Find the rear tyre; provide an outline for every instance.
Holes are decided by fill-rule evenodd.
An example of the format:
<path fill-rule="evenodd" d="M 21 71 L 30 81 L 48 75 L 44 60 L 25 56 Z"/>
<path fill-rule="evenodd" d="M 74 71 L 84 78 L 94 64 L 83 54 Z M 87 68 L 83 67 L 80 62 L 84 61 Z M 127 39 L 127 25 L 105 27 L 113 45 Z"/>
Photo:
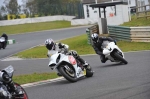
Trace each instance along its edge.
<path fill-rule="evenodd" d="M 84 76 L 88 77 L 92 77 L 94 72 L 93 71 L 91 67 L 90 66 L 89 64 L 86 69 L 86 75 Z"/>
<path fill-rule="evenodd" d="M 60 66 L 58 69 L 58 70 L 64 78 L 65 78 L 69 81 L 72 82 L 76 82 L 78 80 L 76 76 L 75 70 L 72 68 L 71 67 L 71 66 L 66 65 L 70 68 L 71 72 L 67 70 L 64 66 Z"/>
<path fill-rule="evenodd" d="M 114 57 L 117 58 L 117 59 L 125 64 L 129 64 L 128 63 L 119 53 L 115 52 L 114 53 Z"/>
<path fill-rule="evenodd" d="M 21 90 L 22 90 L 24 94 L 20 96 L 16 96 L 15 99 L 28 99 L 28 96 L 26 92 L 23 87 L 22 88 L 19 84 L 15 83 L 15 86 Z"/>
<path fill-rule="evenodd" d="M 0 43 L 0 50 L 2 47 L 2 43 Z"/>

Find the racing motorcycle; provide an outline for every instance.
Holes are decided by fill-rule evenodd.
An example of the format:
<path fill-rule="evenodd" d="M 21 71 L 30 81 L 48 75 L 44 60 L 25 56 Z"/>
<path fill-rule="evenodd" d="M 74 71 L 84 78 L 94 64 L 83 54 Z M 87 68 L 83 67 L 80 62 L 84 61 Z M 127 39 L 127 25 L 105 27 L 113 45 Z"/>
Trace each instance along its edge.
<path fill-rule="evenodd" d="M 5 49 L 7 45 L 5 38 L 6 37 L 0 37 L 0 50 L 1 48 Z"/>
<path fill-rule="evenodd" d="M 126 64 L 128 63 L 125 59 L 123 52 L 121 50 L 114 42 L 104 41 L 102 44 L 103 54 L 105 55 L 105 59 L 106 58 L 112 62 L 120 62 Z"/>
<path fill-rule="evenodd" d="M 91 67 L 90 66 L 89 64 L 85 69 L 80 62 L 79 62 L 71 55 L 63 54 L 65 53 L 56 52 L 55 54 L 51 55 L 49 64 L 48 65 L 51 69 L 56 71 L 57 73 L 58 74 L 62 76 L 68 80 L 68 81 L 73 82 L 74 82 L 78 81 L 79 78 L 84 77 L 92 77 L 93 75 L 93 71 Z"/>
<path fill-rule="evenodd" d="M 17 83 L 14 82 L 15 87 L 19 90 L 19 92 L 17 95 L 15 92 L 11 92 L 10 89 L 10 87 L 5 83 L 3 83 L 5 82 L 1 80 L 4 78 L 0 78 L 0 99 L 28 99 L 28 95 L 27 94 L 23 87 L 22 87 Z M 1 71 L 3 71 L 8 74 L 10 78 L 12 78 L 14 70 L 15 69 L 11 66 L 10 66 L 6 67 L 6 68 Z"/>

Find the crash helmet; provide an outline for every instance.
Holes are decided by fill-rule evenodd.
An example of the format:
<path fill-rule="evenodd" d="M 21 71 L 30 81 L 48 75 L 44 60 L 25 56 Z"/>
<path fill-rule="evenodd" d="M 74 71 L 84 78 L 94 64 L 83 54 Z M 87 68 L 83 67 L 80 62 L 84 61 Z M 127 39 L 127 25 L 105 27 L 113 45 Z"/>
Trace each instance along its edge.
<path fill-rule="evenodd" d="M 53 40 L 53 39 L 50 38 L 45 41 L 45 45 L 48 50 L 51 50 L 55 48 L 55 44 Z"/>
<path fill-rule="evenodd" d="M 92 33 L 91 38 L 94 43 L 97 43 L 98 41 L 98 39 L 99 37 L 97 33 Z"/>

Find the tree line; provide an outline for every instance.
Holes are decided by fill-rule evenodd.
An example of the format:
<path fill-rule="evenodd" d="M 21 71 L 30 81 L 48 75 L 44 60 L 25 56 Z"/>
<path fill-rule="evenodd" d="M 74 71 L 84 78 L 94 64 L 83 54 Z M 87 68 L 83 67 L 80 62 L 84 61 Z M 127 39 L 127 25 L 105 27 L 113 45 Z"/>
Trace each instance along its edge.
<path fill-rule="evenodd" d="M 17 0 L 4 0 L 4 2 L 2 6 L 0 8 L 0 20 L 6 20 L 7 18 L 8 13 L 10 15 L 14 15 L 17 17 L 15 18 L 20 18 L 19 15 L 21 14 L 25 14 L 27 18 L 28 17 L 33 17 L 38 16 L 38 17 L 42 16 L 57 15 L 71 15 L 80 16 L 77 14 L 81 14 L 81 12 L 79 11 L 83 10 L 82 7 L 82 3 L 81 5 L 80 0 L 24 0 L 20 1 L 23 3 L 19 4 Z"/>

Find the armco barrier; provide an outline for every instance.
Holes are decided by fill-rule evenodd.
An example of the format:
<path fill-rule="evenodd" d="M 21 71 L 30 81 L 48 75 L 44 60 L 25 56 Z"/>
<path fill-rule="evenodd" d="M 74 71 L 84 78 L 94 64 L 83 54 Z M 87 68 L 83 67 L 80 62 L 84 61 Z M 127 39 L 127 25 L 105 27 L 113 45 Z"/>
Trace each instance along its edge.
<path fill-rule="evenodd" d="M 14 44 L 15 42 L 15 40 L 13 39 L 11 39 L 7 41 L 7 45 Z"/>
<path fill-rule="evenodd" d="M 94 24 L 94 25 L 86 29 L 86 31 L 88 39 L 88 44 L 93 44 L 91 39 L 91 35 L 92 33 L 96 33 L 99 34 L 99 29 L 98 24 Z"/>
<path fill-rule="evenodd" d="M 109 36 L 117 40 L 122 40 L 131 41 L 130 34 L 131 36 L 130 31 L 130 27 L 118 26 L 108 26 Z"/>
<path fill-rule="evenodd" d="M 118 40 L 123 40 L 137 42 L 150 42 L 150 27 L 131 27 L 117 26 L 108 26 L 109 35 L 114 38 Z"/>
<path fill-rule="evenodd" d="M 150 42 L 150 27 L 129 27 L 132 29 L 130 30 L 131 36 L 131 40 L 135 42 Z"/>

